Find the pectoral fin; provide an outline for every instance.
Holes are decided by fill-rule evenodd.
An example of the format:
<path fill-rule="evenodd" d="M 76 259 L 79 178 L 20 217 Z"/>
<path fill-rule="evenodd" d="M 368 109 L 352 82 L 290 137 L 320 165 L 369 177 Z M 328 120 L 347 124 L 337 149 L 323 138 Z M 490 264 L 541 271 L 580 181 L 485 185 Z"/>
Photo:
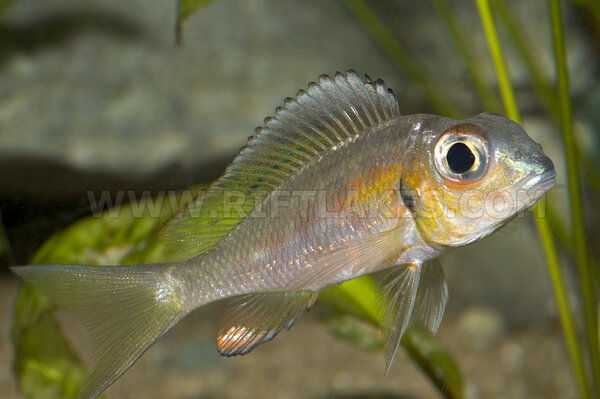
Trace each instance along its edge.
<path fill-rule="evenodd" d="M 404 264 L 406 265 L 396 266 L 375 274 L 375 277 L 383 288 L 382 309 L 383 313 L 381 318 L 385 348 L 386 374 L 389 370 L 403 335 L 410 320 L 418 290 L 421 271 L 421 264 Z"/>
<path fill-rule="evenodd" d="M 415 318 L 422 322 L 425 327 L 433 333 L 436 332 L 440 324 L 448 298 L 448 290 L 443 270 L 438 258 L 423 263 L 418 290 L 413 312 Z"/>
<path fill-rule="evenodd" d="M 312 306 L 317 296 L 317 292 L 309 291 L 265 293 L 243 295 L 232 299 L 228 309 L 219 323 L 218 336 L 218 349 L 221 354 L 229 356 L 246 354 L 256 346 L 273 338 L 283 328 L 289 329 L 301 314 Z"/>

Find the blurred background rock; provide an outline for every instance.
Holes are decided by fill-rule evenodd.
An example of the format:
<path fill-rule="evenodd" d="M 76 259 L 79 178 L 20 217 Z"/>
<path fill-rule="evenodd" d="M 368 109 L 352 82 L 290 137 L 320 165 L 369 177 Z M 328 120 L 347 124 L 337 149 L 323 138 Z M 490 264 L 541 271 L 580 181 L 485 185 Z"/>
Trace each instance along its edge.
<path fill-rule="evenodd" d="M 212 2 L 185 22 L 183 45 L 175 45 L 176 2 L 152 0 L 104 0 L 83 2 L 74 0 L 17 0 L 7 3 L 1 13 L 0 36 L 0 206 L 3 256 L 0 270 L 8 280 L 7 265 L 24 264 L 48 235 L 91 212 L 87 192 L 130 190 L 137 192 L 180 189 L 216 179 L 265 116 L 273 115 L 276 106 L 322 74 L 351 69 L 382 79 L 396 92 L 402 114 L 434 112 L 420 88 L 402 74 L 341 1 L 220 0 Z M 456 319 L 461 332 L 477 335 L 470 326 L 484 326 L 492 337 L 473 338 L 486 344 L 506 331 L 537 323 L 538 327 L 558 330 L 552 294 L 537 236 L 529 217 L 518 217 L 507 230 L 470 247 L 458 250 L 441 259 L 449 280 L 450 296 L 447 317 Z M 484 110 L 471 88 L 469 77 L 429 1 L 373 1 L 368 3 L 454 106 L 472 115 Z M 597 152 L 600 144 L 593 140 L 598 108 L 597 64 L 598 42 L 593 40 L 580 9 L 569 8 L 568 45 L 574 97 L 581 105 L 579 117 L 583 134 L 591 141 L 590 149 Z M 509 63 L 528 130 L 556 162 L 560 180 L 556 192 L 565 191 L 561 148 L 552 124 L 545 120 L 522 68 L 508 49 Z M 545 2 L 509 1 L 510 6 L 533 46 L 546 78 L 553 79 L 553 54 Z M 479 69 L 492 87 L 496 82 L 473 1 L 452 1 L 453 11 L 477 56 Z"/>

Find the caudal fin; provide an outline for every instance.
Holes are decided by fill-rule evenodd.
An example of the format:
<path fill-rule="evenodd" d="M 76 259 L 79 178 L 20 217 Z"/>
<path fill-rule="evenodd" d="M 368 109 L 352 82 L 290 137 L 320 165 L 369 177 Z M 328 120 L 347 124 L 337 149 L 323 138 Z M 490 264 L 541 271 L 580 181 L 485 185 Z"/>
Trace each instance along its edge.
<path fill-rule="evenodd" d="M 13 271 L 49 297 L 57 304 L 70 309 L 81 319 L 92 338 L 94 343 L 93 362 L 95 367 L 79 395 L 81 399 L 94 398 L 125 372 L 153 343 L 183 317 L 185 313 L 180 306 L 181 302 L 165 277 L 168 265 L 102 266 L 57 265 L 24 266 L 12 268 Z"/>

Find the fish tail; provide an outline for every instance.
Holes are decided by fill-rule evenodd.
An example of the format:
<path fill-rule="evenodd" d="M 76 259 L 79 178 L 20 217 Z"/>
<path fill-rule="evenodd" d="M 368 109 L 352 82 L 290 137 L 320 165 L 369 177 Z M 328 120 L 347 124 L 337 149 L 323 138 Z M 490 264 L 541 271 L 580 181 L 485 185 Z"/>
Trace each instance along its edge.
<path fill-rule="evenodd" d="M 56 303 L 73 311 L 82 321 L 94 342 L 93 362 L 94 368 L 79 395 L 80 399 L 95 398 L 130 367 L 152 344 L 180 320 L 187 312 L 181 306 L 181 301 L 174 282 L 167 274 L 170 265 L 98 266 L 87 266 L 55 264 L 47 265 L 15 267 L 11 269 Z"/>

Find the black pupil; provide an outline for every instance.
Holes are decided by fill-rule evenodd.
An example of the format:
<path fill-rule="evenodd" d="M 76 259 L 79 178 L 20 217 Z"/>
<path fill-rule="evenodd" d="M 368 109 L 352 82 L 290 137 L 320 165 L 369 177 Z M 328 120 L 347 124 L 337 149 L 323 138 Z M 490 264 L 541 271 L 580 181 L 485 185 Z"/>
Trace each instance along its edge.
<path fill-rule="evenodd" d="M 446 156 L 447 163 L 454 173 L 461 174 L 466 172 L 471 169 L 475 161 L 475 156 L 467 145 L 463 143 L 454 143 L 449 149 Z"/>

